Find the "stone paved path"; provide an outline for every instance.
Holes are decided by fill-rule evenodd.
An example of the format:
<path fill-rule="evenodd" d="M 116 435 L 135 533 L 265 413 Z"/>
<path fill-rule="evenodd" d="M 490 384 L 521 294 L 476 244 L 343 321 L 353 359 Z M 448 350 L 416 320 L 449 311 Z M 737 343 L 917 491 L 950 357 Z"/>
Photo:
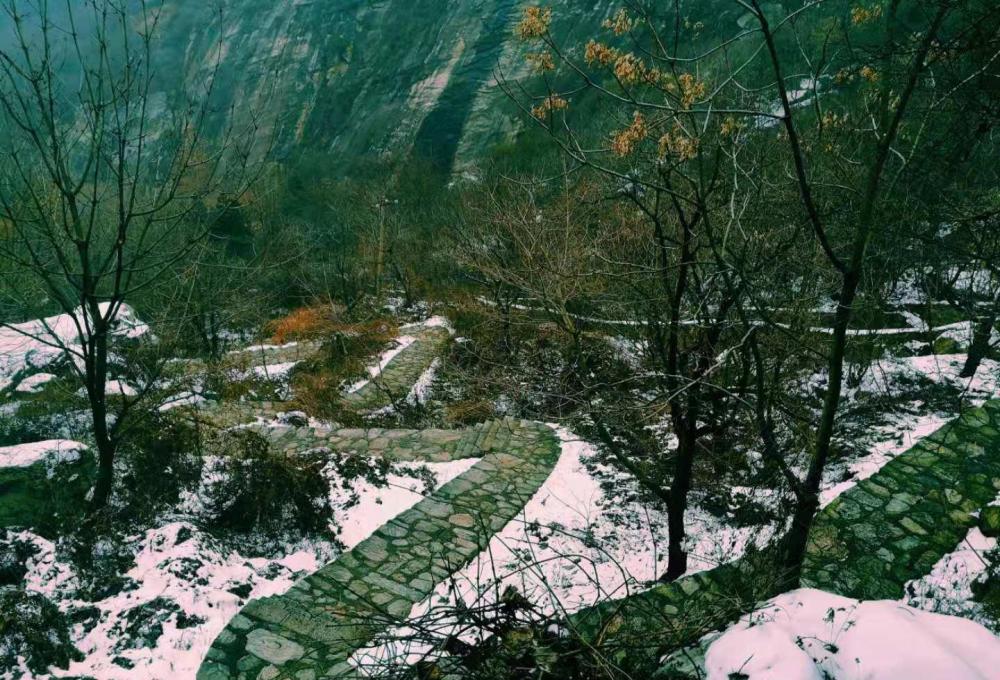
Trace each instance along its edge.
<path fill-rule="evenodd" d="M 859 482 L 818 514 L 811 534 L 802 577 L 803 584 L 854 598 L 895 599 L 903 597 L 905 582 L 926 575 L 941 557 L 955 549 L 975 521 L 971 514 L 993 500 L 1000 489 L 1000 399 L 963 414 L 891 461 L 869 479 Z M 608 602 L 573 615 L 568 622 L 586 641 L 600 647 L 605 657 L 642 678 L 656 668 L 662 652 L 695 642 L 701 635 L 731 622 L 758 602 L 778 594 L 773 576 L 774 556 L 765 551 L 706 572 L 699 573 L 616 602 Z"/>
<path fill-rule="evenodd" d="M 461 431 L 345 430 L 311 432 L 310 436 L 338 449 L 384 451 L 387 456 L 403 460 L 481 457 L 473 467 L 392 520 L 352 550 L 295 585 L 287 594 L 249 602 L 213 643 L 197 676 L 199 680 L 240 679 L 252 680 L 342 678 L 354 674 L 346 659 L 383 629 L 406 619 L 413 605 L 427 597 L 439 583 L 482 551 L 493 535 L 515 517 L 548 476 L 560 453 L 560 444 L 552 429 L 540 424 L 504 418 Z M 275 432 L 276 442 L 286 442 L 290 451 L 302 445 L 301 438 L 290 430 Z"/>
<path fill-rule="evenodd" d="M 395 355 L 380 373 L 355 392 L 343 394 L 343 400 L 353 411 L 364 413 L 391 405 L 396 400 L 405 398 L 417 380 L 443 352 L 450 336 L 449 331 L 441 326 L 417 326 L 403 328 L 403 333 L 415 338 L 414 342 Z M 197 411 L 197 419 L 211 426 L 222 428 L 255 422 L 259 419 L 272 420 L 294 409 L 289 403 L 278 401 L 252 401 L 203 404 Z M 321 343 L 307 342 L 263 350 L 254 348 L 227 355 L 227 365 L 241 366 L 245 371 L 308 358 L 319 350 Z"/>
<path fill-rule="evenodd" d="M 803 585 L 861 599 L 902 598 L 905 582 L 926 574 L 943 555 L 953 550 L 976 521 L 970 514 L 995 499 L 1000 489 L 1000 401 L 990 401 L 981 408 L 971 410 L 929 436 L 827 506 L 816 518 L 803 571 Z"/>
<path fill-rule="evenodd" d="M 479 553 L 493 535 L 515 516 L 548 475 L 559 454 L 559 442 L 547 427 L 522 421 L 493 421 L 465 430 L 328 429 L 308 427 L 257 427 L 273 446 L 291 455 L 316 448 L 383 456 L 400 461 L 441 461 L 481 456 L 475 466 L 388 523 L 347 554 L 303 580 L 285 595 L 251 602 L 216 639 L 198 675 L 198 679 L 307 680 L 353 676 L 347 658 L 384 628 L 400 622 L 436 585 Z M 1000 400 L 964 414 L 884 466 L 824 509 L 816 519 L 803 572 L 803 584 L 857 598 L 900 598 L 907 581 L 927 573 L 940 557 L 954 548 L 974 521 L 970 514 L 992 500 L 1000 489 Z M 633 671 L 652 671 L 662 650 L 686 644 L 736 618 L 755 603 L 776 594 L 771 556 L 766 550 L 733 563 L 575 614 L 567 623 L 613 662 Z M 423 328 L 416 342 L 394 358 L 376 379 L 348 398 L 358 410 L 372 410 L 404 396 L 448 340 L 445 328 Z M 282 404 L 253 404 L 235 415 L 248 422 L 256 415 L 277 413 Z"/>
<path fill-rule="evenodd" d="M 401 329 L 404 334 L 413 337 L 415 341 L 395 356 L 383 370 L 360 389 L 345 396 L 345 401 L 356 410 L 371 410 L 388 406 L 397 400 L 405 398 L 420 376 L 442 352 L 450 337 L 449 329 L 439 326 L 418 326 Z"/>

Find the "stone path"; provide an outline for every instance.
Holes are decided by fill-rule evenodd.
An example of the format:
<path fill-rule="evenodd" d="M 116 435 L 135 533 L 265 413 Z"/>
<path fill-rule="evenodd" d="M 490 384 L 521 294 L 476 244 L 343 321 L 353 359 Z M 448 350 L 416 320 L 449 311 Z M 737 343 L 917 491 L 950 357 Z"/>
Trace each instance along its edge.
<path fill-rule="evenodd" d="M 864 599 L 902 598 L 905 582 L 928 573 L 941 556 L 953 550 L 976 521 L 970 514 L 995 499 L 1000 489 L 1000 401 L 992 401 L 952 421 L 886 465 L 878 473 L 854 487 L 825 508 L 816 519 L 803 569 L 803 584 L 850 597 Z"/>
<path fill-rule="evenodd" d="M 415 338 L 414 342 L 397 354 L 381 372 L 358 390 L 345 395 L 344 400 L 357 411 L 370 410 L 384 407 L 406 397 L 410 390 L 424 372 L 442 352 L 450 337 L 448 329 L 438 326 L 418 326 L 401 329 L 404 334 Z"/>
<path fill-rule="evenodd" d="M 975 521 L 971 514 L 993 500 L 1000 489 L 1000 399 L 963 414 L 891 461 L 869 479 L 859 482 L 818 514 L 811 534 L 802 579 L 804 585 L 855 598 L 896 599 L 903 597 L 905 582 L 926 575 L 940 558 L 955 548 Z M 600 649 L 605 658 L 642 678 L 656 668 L 664 651 L 694 643 L 701 635 L 726 625 L 761 601 L 779 593 L 773 574 L 774 555 L 764 551 L 707 572 L 699 573 L 616 602 L 608 602 L 573 615 L 568 622 L 584 640 Z"/>
<path fill-rule="evenodd" d="M 322 343 L 318 341 L 302 341 L 278 345 L 258 345 L 228 352 L 221 357 L 219 366 L 223 371 L 236 370 L 245 373 L 255 370 L 266 376 L 269 367 L 300 361 L 315 355 L 321 349 Z M 202 359 L 184 359 L 169 364 L 182 375 L 192 376 L 204 374 L 208 369 L 208 365 Z"/>
<path fill-rule="evenodd" d="M 287 594 L 249 602 L 215 640 L 197 676 L 199 680 L 242 679 L 252 680 L 342 678 L 354 675 L 346 659 L 383 629 L 406 619 L 413 605 L 429 596 L 437 584 L 466 564 L 486 547 L 491 537 L 516 516 L 548 476 L 560 453 L 560 444 L 552 429 L 540 424 L 504 418 L 461 431 L 350 430 L 314 431 L 308 435 L 313 443 L 321 441 L 336 449 L 383 453 L 398 460 L 440 460 L 473 457 L 481 458 L 474 466 L 377 530 L 374 534 L 346 554 L 296 584 Z M 292 452 L 307 444 L 291 429 L 274 431 L 274 443 Z"/>
<path fill-rule="evenodd" d="M 559 455 L 559 442 L 548 427 L 523 421 L 504 420 L 485 423 L 466 430 L 332 429 L 254 425 L 273 447 L 290 455 L 317 449 L 382 456 L 397 461 L 443 461 L 480 456 L 475 466 L 394 519 L 348 553 L 303 580 L 285 595 L 250 602 L 217 638 L 198 673 L 198 679 L 305 680 L 353 676 L 347 658 L 382 630 L 405 619 L 413 605 L 427 597 L 436 585 L 477 555 L 496 532 L 513 519 L 546 478 Z M 900 598 L 905 582 L 926 574 L 940 557 L 954 548 L 974 521 L 970 514 L 992 500 L 1000 487 L 1000 400 L 969 411 L 901 455 L 834 501 L 816 517 L 803 572 L 803 584 L 856 598 Z M 599 648 L 608 661 L 634 672 L 651 672 L 663 651 L 684 645 L 736 618 L 756 603 L 777 593 L 773 572 L 774 556 L 765 550 L 736 562 L 575 614 L 566 622 L 587 642 Z M 448 341 L 445 328 L 426 327 L 412 332 L 418 340 L 399 353 L 370 384 L 344 398 L 359 411 L 376 409 L 404 397 Z M 232 406 L 227 417 L 246 422 L 280 413 L 280 402 Z"/>
<path fill-rule="evenodd" d="M 377 375 L 356 391 L 342 395 L 344 402 L 353 411 L 364 413 L 391 405 L 395 401 L 406 397 L 413 385 L 443 351 L 450 337 L 449 331 L 441 326 L 418 326 L 402 328 L 405 334 L 415 338 L 414 342 L 400 351 Z M 222 428 L 251 423 L 260 419 L 273 420 L 295 409 L 290 403 L 279 401 L 251 401 L 202 404 L 197 410 L 197 419 L 212 426 Z M 245 371 L 309 358 L 319 350 L 320 342 L 304 342 L 278 347 L 252 348 L 227 355 L 226 366 L 241 367 Z"/>

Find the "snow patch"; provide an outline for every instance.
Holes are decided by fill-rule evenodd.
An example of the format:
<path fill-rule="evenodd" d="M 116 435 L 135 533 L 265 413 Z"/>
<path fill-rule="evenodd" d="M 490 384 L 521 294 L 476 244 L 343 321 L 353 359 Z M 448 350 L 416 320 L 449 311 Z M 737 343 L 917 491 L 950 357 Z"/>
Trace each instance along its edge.
<path fill-rule="evenodd" d="M 43 461 L 49 463 L 60 463 L 73 462 L 79 460 L 82 452 L 87 451 L 87 446 L 79 442 L 61 439 L 55 439 L 4 447 L 0 447 L 0 468 L 27 467 Z"/>
<path fill-rule="evenodd" d="M 897 680 L 901 678 L 921 678 L 925 680 L 995 680 L 1000 666 L 1000 640 L 980 625 L 964 619 L 925 612 L 891 601 L 860 601 L 812 589 L 800 589 L 772 598 L 763 608 L 742 618 L 711 645 L 706 655 L 707 680 L 726 680 L 737 677 L 749 680 Z"/>
<path fill-rule="evenodd" d="M 23 393 L 34 394 L 40 392 L 45 384 L 57 378 L 54 374 L 41 372 L 31 375 L 21 380 L 16 389 L 16 392 Z"/>
<path fill-rule="evenodd" d="M 11 381 L 14 376 L 26 371 L 43 369 L 65 355 L 79 361 L 81 354 L 81 335 L 78 323 L 83 324 L 87 315 L 79 310 L 72 315 L 63 314 L 17 324 L 0 324 L 0 384 Z M 149 334 L 150 328 L 140 320 L 129 306 L 122 304 L 117 314 L 114 335 L 118 337 L 136 338 Z M 102 303 L 99 307 L 101 316 L 108 312 L 110 303 Z"/>

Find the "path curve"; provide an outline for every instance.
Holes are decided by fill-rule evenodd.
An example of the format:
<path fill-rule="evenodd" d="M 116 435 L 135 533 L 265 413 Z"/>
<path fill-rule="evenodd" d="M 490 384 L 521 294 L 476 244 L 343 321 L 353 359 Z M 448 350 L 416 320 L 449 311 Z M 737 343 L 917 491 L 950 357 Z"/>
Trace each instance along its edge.
<path fill-rule="evenodd" d="M 967 411 L 884 465 L 878 472 L 845 492 L 817 515 L 810 535 L 802 576 L 802 585 L 858 599 L 902 599 L 906 582 L 926 575 L 940 558 L 953 551 L 976 521 L 972 513 L 995 499 L 1000 489 L 1000 399 Z M 705 572 L 698 573 L 621 600 L 608 602 L 572 615 L 567 623 L 587 643 L 600 648 L 602 654 L 639 678 L 657 669 L 664 653 L 696 642 L 704 634 L 728 624 L 764 600 L 779 594 L 774 574 L 775 554 L 767 550 Z"/>
<path fill-rule="evenodd" d="M 413 605 L 431 595 L 435 586 L 469 562 L 486 547 L 491 537 L 513 519 L 548 477 L 559 456 L 561 445 L 553 430 L 546 425 L 509 419 L 490 421 L 462 431 L 342 430 L 331 432 L 325 440 L 337 448 L 361 446 L 363 441 L 369 452 L 381 449 L 391 458 L 418 460 L 429 454 L 431 460 L 480 457 L 474 466 L 378 529 L 355 548 L 301 581 L 283 595 L 250 601 L 217 637 L 197 674 L 198 680 L 310 680 L 349 677 L 355 673 L 346 659 L 386 627 L 405 621 Z M 299 437 L 279 432 L 294 450 Z"/>

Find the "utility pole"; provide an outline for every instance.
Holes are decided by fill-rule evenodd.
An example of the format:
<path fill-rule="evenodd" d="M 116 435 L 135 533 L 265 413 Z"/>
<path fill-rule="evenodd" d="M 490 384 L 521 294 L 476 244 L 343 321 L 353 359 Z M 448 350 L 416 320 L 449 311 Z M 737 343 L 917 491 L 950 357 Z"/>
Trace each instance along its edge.
<path fill-rule="evenodd" d="M 382 197 L 376 202 L 375 207 L 378 212 L 378 232 L 375 273 L 375 285 L 376 299 L 380 301 L 382 293 L 382 281 L 384 268 L 386 235 L 385 230 L 385 210 L 388 205 L 398 203 L 398 200 L 391 200 L 387 197 Z"/>

